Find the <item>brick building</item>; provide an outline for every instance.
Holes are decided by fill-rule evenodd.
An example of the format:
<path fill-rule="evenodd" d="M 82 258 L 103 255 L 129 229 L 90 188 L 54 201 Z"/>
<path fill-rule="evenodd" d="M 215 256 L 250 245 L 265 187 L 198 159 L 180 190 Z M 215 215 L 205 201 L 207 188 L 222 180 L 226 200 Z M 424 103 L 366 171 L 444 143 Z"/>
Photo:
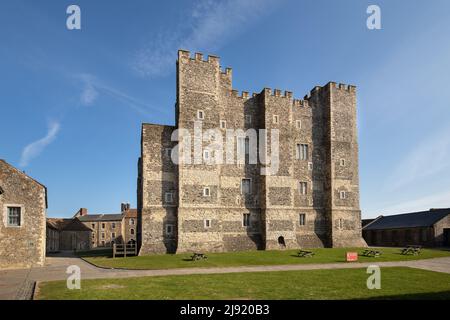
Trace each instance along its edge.
<path fill-rule="evenodd" d="M 0 160 L 0 207 L 2 218 L 0 225 L 0 268 L 15 268 L 35 266 L 43 266 L 45 262 L 46 236 L 46 220 L 47 198 L 47 190 L 45 186 L 30 177 L 21 171 L 15 168 L 4 160 Z"/>
<path fill-rule="evenodd" d="M 359 203 L 358 144 L 356 124 L 356 87 L 331 82 L 322 87 L 316 87 L 302 100 L 293 99 L 292 92 L 264 88 L 260 93 L 251 94 L 244 92 L 240 95 L 232 87 L 232 69 L 221 70 L 218 57 L 210 56 L 205 60 L 200 53 L 192 58 L 188 51 L 179 51 L 177 65 L 177 99 L 175 107 L 175 126 L 142 124 L 141 154 L 138 164 L 138 241 L 141 245 L 140 254 L 163 252 L 183 252 L 195 250 L 214 251 L 228 251 L 254 249 L 277 249 L 281 248 L 363 246 Z M 200 147 L 178 146 L 172 135 L 183 141 L 186 133 L 192 134 L 200 124 L 203 132 L 218 130 L 227 138 L 220 141 L 228 143 L 227 130 L 241 131 L 231 138 L 236 154 L 246 155 L 232 163 L 218 164 L 212 160 L 220 153 L 202 140 Z M 254 163 L 248 160 L 256 149 L 260 152 L 279 153 L 279 166 L 273 173 L 270 165 L 261 161 Z M 263 128 L 269 136 L 272 132 L 278 132 L 278 141 L 269 138 L 263 147 L 258 143 L 264 139 L 259 136 L 254 144 L 251 135 L 256 129 L 260 134 Z M 188 163 L 186 155 L 195 161 Z"/>
<path fill-rule="evenodd" d="M 426 211 L 387 216 L 381 216 L 369 223 L 363 226 L 363 237 L 369 245 L 376 246 L 395 246 L 418 245 L 429 247 L 450 247 L 450 208 L 446 209 L 432 209 Z"/>
<path fill-rule="evenodd" d="M 136 209 L 131 209 L 129 204 L 121 204 L 121 213 L 115 214 L 88 214 L 88 210 L 82 207 L 73 217 L 79 219 L 84 225 L 92 230 L 91 237 L 91 248 L 104 247 L 111 247 L 115 242 L 116 244 L 123 243 L 136 243 L 137 223 L 137 213 Z"/>

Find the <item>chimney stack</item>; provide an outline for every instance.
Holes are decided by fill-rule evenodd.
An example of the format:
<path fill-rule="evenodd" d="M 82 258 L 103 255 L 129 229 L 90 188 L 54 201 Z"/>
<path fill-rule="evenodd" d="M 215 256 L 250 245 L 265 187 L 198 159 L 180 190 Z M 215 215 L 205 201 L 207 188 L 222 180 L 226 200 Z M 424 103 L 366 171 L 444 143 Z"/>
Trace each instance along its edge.
<path fill-rule="evenodd" d="M 121 203 L 121 212 L 124 212 L 129 210 L 130 208 L 130 204 L 128 203 Z"/>
<path fill-rule="evenodd" d="M 88 214 L 88 210 L 85 208 L 81 208 L 79 212 L 79 216 L 86 216 Z"/>

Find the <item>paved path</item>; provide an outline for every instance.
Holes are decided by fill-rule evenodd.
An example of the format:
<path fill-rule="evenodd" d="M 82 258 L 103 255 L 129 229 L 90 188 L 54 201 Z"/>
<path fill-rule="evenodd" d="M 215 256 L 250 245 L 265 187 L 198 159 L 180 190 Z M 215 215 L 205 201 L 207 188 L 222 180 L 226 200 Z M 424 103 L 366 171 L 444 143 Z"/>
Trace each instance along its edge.
<path fill-rule="evenodd" d="M 450 273 L 450 257 L 409 261 L 358 263 L 305 264 L 287 265 L 260 266 L 225 267 L 205 268 L 190 268 L 158 270 L 130 270 L 108 269 L 97 268 L 81 259 L 74 257 L 48 257 L 45 267 L 35 268 L 24 270 L 8 270 L 0 271 L 0 299 L 28 299 L 32 289 L 32 284 L 36 281 L 67 280 L 66 268 L 71 265 L 76 265 L 80 267 L 82 279 L 117 278 L 148 276 L 182 275 L 197 274 L 207 274 L 249 272 L 279 271 L 302 270 L 364 268 L 372 264 L 382 267 L 409 267 L 441 272 Z"/>

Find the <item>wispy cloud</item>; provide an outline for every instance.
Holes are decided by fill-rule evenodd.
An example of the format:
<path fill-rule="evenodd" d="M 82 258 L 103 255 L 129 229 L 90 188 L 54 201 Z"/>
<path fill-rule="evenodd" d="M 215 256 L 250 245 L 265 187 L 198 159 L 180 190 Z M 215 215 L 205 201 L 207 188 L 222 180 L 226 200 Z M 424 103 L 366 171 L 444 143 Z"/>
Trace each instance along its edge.
<path fill-rule="evenodd" d="M 415 146 L 413 150 L 406 154 L 394 170 L 394 172 L 389 178 L 387 182 L 388 188 L 390 191 L 396 190 L 412 182 L 418 182 L 423 179 L 437 175 L 450 167 L 450 128 L 445 128 L 426 138 Z"/>
<path fill-rule="evenodd" d="M 145 47 L 138 51 L 132 64 L 134 71 L 140 75 L 152 77 L 168 74 L 172 70 L 174 57 L 178 49 L 188 49 L 192 51 L 212 51 L 217 50 L 233 37 L 244 30 L 248 26 L 268 13 L 274 5 L 278 5 L 280 1 L 262 0 L 223 0 L 219 1 L 205 0 L 195 2 L 189 14 L 185 18 L 185 23 L 181 26 L 172 30 L 162 32 Z"/>
<path fill-rule="evenodd" d="M 77 80 L 81 81 L 83 85 L 83 89 L 80 96 L 80 103 L 85 106 L 93 105 L 97 99 L 101 94 L 106 95 L 123 103 L 124 105 L 138 113 L 145 116 L 151 116 L 153 112 L 161 112 L 161 110 L 157 109 L 146 103 L 112 86 L 107 84 L 92 74 L 83 73 L 81 74 L 76 74 L 75 77 Z"/>
<path fill-rule="evenodd" d="M 413 200 L 400 203 L 384 208 L 379 214 L 387 215 L 392 214 L 397 214 L 410 212 L 421 211 L 427 210 L 431 208 L 446 208 L 450 207 L 450 190 L 448 190 L 435 194 L 427 195 Z"/>
<path fill-rule="evenodd" d="M 50 144 L 54 141 L 60 129 L 60 122 L 50 122 L 49 125 L 47 135 L 43 138 L 36 141 L 28 145 L 23 149 L 20 161 L 20 167 L 27 167 L 31 160 L 41 154 L 44 149 Z"/>

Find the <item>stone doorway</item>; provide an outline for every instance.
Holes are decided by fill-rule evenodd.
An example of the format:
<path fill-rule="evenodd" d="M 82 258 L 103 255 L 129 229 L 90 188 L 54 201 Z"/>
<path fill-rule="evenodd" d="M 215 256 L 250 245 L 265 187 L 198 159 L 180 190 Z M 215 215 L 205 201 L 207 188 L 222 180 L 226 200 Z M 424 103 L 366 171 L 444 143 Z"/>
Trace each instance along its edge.
<path fill-rule="evenodd" d="M 280 247 L 280 248 L 285 249 L 286 247 L 285 240 L 283 236 L 279 236 L 278 239 L 278 243 Z"/>

